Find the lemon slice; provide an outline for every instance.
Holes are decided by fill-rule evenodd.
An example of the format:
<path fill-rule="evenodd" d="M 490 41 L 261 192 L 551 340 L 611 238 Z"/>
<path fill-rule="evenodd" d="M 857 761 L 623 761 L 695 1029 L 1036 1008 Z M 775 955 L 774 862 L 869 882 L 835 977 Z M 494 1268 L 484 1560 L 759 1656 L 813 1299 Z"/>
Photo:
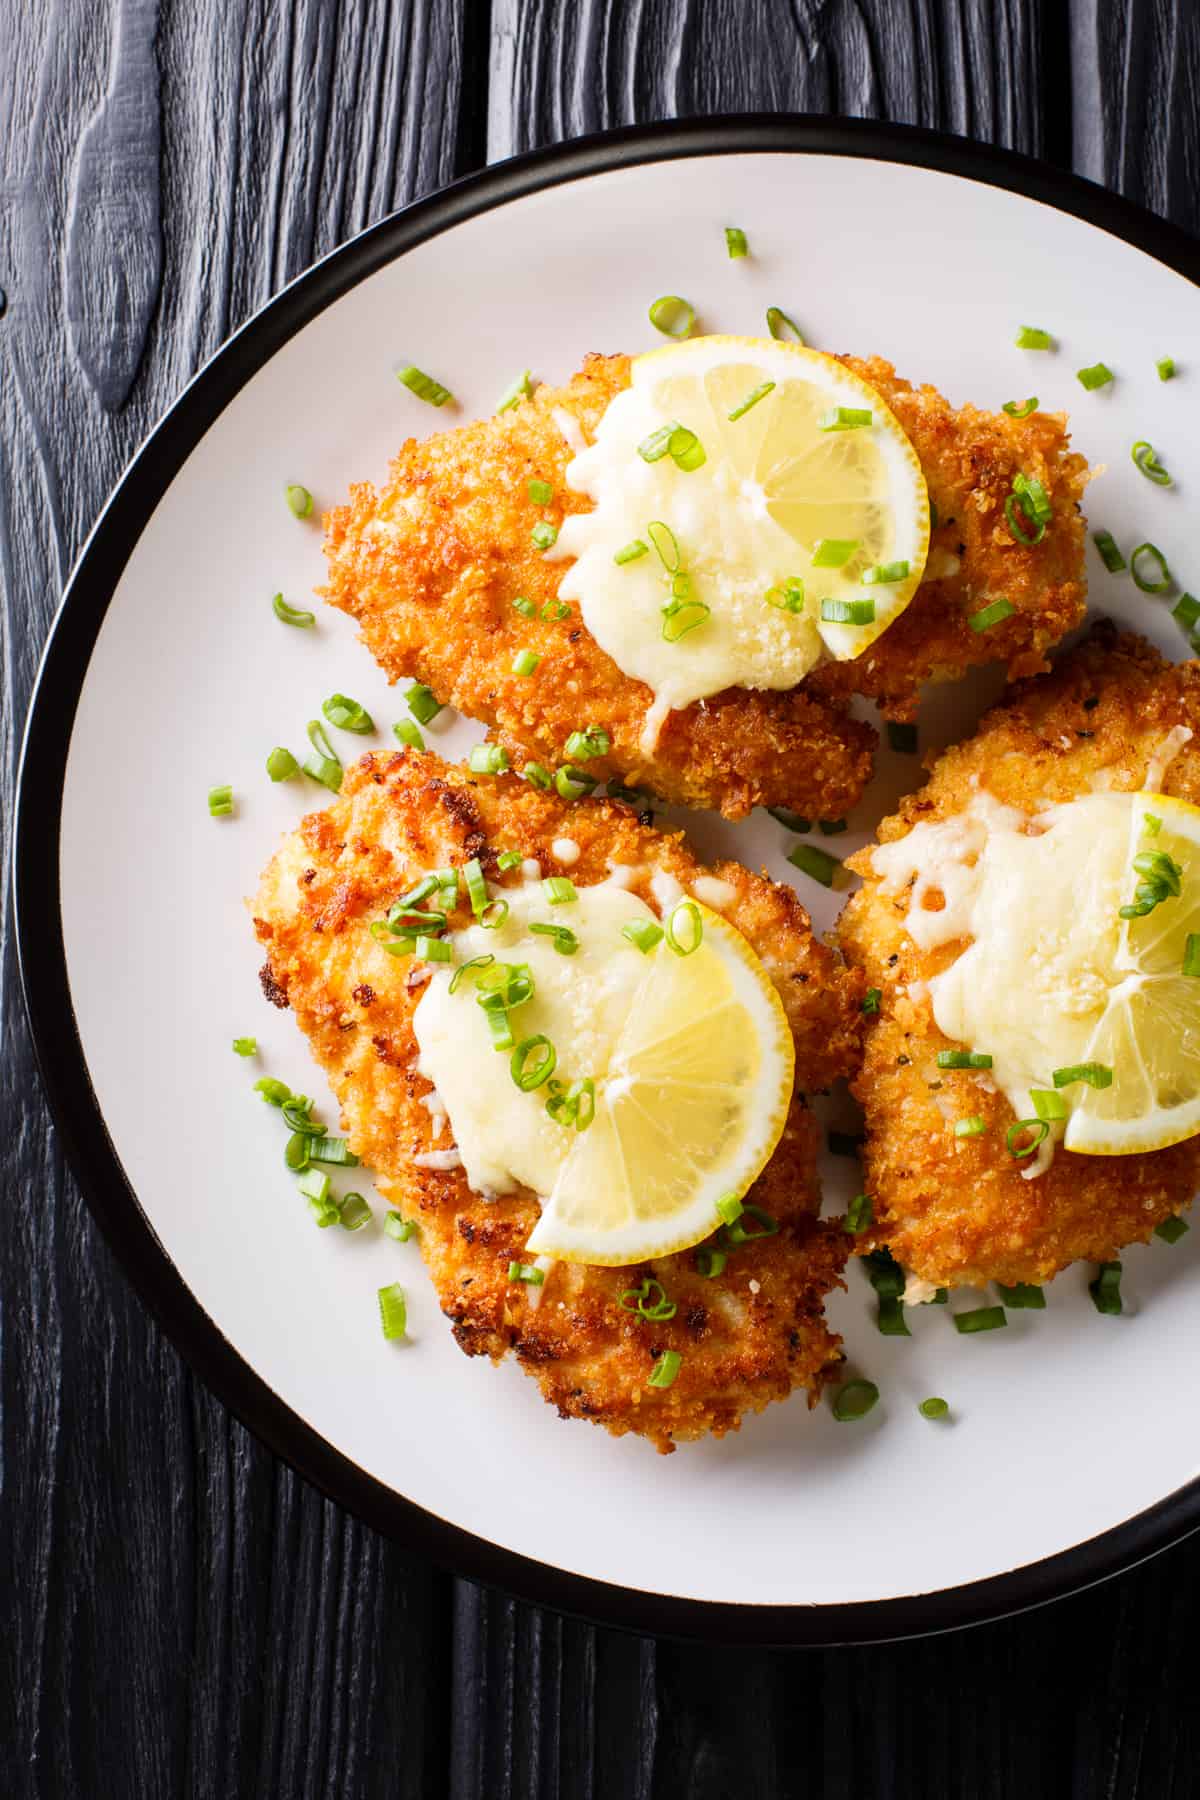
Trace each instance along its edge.
<path fill-rule="evenodd" d="M 716 1202 L 728 1193 L 743 1195 L 772 1154 L 785 1126 L 793 1088 L 794 1043 L 776 988 L 745 939 L 721 918 L 700 906 L 703 936 L 693 953 L 679 957 L 662 944 L 653 952 L 602 1079 L 597 1084 L 595 1117 L 590 1127 L 576 1136 L 528 1243 L 530 1252 L 568 1261 L 610 1266 L 631 1264 L 683 1250 L 710 1235 L 719 1223 Z"/>
<path fill-rule="evenodd" d="M 1146 915 L 1123 922 L 1116 957 L 1115 982 L 1088 1047 L 1086 1059 L 1113 1071 L 1111 1086 L 1072 1088 L 1072 1110 L 1064 1141 L 1066 1149 L 1084 1154 L 1120 1155 L 1157 1150 L 1200 1133 L 1200 977 L 1184 973 L 1189 937 L 1200 933 L 1200 808 L 1171 797 L 1146 793 L 1133 796 L 1127 886 L 1122 902 L 1131 903 L 1141 875 L 1133 869 L 1133 857 L 1160 851 L 1181 870 L 1181 894 L 1165 899 Z M 1156 832 L 1146 821 L 1160 820 Z"/>
<path fill-rule="evenodd" d="M 592 441 L 567 467 L 567 484 L 592 498 L 593 509 L 565 520 L 554 553 L 577 558 L 562 580 L 562 595 L 578 601 L 590 632 L 626 674 L 646 682 L 666 707 L 680 707 L 730 686 L 785 688 L 795 685 L 824 653 L 845 660 L 860 656 L 908 605 L 921 580 L 929 542 L 929 501 L 918 457 L 897 420 L 876 392 L 830 357 L 796 344 L 712 335 L 670 345 L 633 361 L 630 386 L 612 400 Z M 674 423 L 693 436 L 697 447 L 679 458 L 663 447 L 661 432 Z M 665 560 L 655 548 L 618 562 L 627 547 L 655 545 L 654 523 L 669 527 Z M 670 585 L 673 573 L 686 576 L 684 603 L 664 625 L 664 607 L 681 598 Z M 869 422 L 830 429 L 839 418 Z"/>

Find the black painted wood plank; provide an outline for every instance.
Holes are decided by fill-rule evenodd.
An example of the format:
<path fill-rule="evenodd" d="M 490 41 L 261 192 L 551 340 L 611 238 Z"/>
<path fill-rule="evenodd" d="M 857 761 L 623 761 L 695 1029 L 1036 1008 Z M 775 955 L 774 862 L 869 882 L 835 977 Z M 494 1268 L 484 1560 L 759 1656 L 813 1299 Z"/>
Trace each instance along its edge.
<path fill-rule="evenodd" d="M 1200 10 L 1192 0 L 1072 0 L 1073 101 L 1075 162 L 1080 172 L 1116 189 L 1194 232 L 1200 228 Z"/>
<path fill-rule="evenodd" d="M 3 1017 L 0 1098 L 6 1205 L 0 1237 L 0 1789 L 6 1796 L 417 1796 L 439 1788 L 449 1732 L 450 1583 L 350 1520 L 274 1462 L 191 1378 L 129 1291 L 66 1174 L 43 1106 L 17 995 L 5 881 L 0 917 Z M 0 78 L 0 277 L 7 304 L 0 326 L 0 746 L 4 867 L 17 743 L 36 662 L 67 568 L 125 461 L 195 368 L 240 321 L 305 264 L 371 220 L 455 174 L 465 31 L 460 0 L 358 0 L 339 6 L 320 0 L 29 0 L 6 11 Z"/>

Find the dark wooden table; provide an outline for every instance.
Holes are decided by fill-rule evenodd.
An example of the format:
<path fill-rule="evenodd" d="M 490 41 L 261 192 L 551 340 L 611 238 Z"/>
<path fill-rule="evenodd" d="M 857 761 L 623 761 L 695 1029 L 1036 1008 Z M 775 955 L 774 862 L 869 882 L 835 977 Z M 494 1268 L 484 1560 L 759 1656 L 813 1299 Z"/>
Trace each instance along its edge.
<path fill-rule="evenodd" d="M 5 932 L 0 1205 L 0 1795 L 167 1799 L 453 1795 L 458 1800 L 803 1796 L 1010 1800 L 1178 1800 L 1200 1793 L 1200 1538 L 1107 1586 L 1015 1621 L 930 1641 L 821 1654 L 732 1654 L 635 1639 L 542 1613 L 418 1563 L 347 1516 L 273 1460 L 194 1379 L 128 1290 L 67 1172 L 40 1094 Z M 1200 224 L 1200 6 L 1188 0 L 666 0 L 7 0 L 0 44 L 0 579 L 0 730 L 7 784 L 40 648 L 71 562 L 123 464 L 199 363 L 295 272 L 381 215 L 485 161 L 614 124 L 722 110 L 780 109 L 869 115 L 945 128 L 1070 165 L 1196 230 Z M 996 1445 L 996 1486 L 1040 1479 L 1014 1445 Z M 1192 1370 L 1175 1370 L 1181 1421 L 1193 1428 Z"/>

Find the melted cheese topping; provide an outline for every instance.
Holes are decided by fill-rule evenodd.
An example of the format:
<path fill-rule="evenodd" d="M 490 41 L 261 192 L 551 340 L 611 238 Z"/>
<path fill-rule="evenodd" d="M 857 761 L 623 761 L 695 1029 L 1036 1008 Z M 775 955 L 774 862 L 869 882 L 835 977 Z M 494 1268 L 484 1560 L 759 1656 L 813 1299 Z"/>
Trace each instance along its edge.
<path fill-rule="evenodd" d="M 554 1078 L 568 1081 L 589 1075 L 601 1089 L 615 1043 L 647 972 L 645 957 L 621 937 L 621 927 L 632 920 L 656 918 L 644 901 L 609 882 L 579 889 L 575 903 L 549 905 L 539 882 L 502 890 L 510 910 L 502 927 L 492 931 L 476 925 L 451 936 L 457 963 L 487 952 L 502 961 L 527 964 L 534 978 L 534 997 L 511 1013 L 516 1042 L 543 1033 L 558 1053 Z M 471 1189 L 505 1194 L 518 1185 L 548 1196 L 574 1136 L 547 1116 L 545 1085 L 527 1094 L 515 1085 L 510 1070 L 511 1052 L 496 1051 L 470 975 L 450 994 L 453 969 L 438 965 L 413 1015 L 422 1073 L 432 1081 L 447 1112 Z M 560 955 L 550 937 L 528 933 L 531 921 L 569 926 L 580 945 L 574 955 Z"/>
<path fill-rule="evenodd" d="M 993 1057 L 991 1076 L 1020 1119 L 1033 1116 L 1030 1087 L 1052 1088 L 1052 1070 L 1081 1062 L 1112 987 L 1124 978 L 1116 966 L 1123 889 L 1127 878 L 1133 796 L 1127 793 L 1095 793 L 1029 817 L 980 790 L 964 812 L 940 822 L 919 824 L 904 838 L 873 850 L 872 861 L 884 893 L 901 893 L 912 881 L 905 927 L 918 948 L 927 951 L 962 940 L 972 940 L 951 965 L 925 982 L 938 1028 L 947 1038 Z M 928 904 L 939 894 L 946 903 L 937 910 Z"/>

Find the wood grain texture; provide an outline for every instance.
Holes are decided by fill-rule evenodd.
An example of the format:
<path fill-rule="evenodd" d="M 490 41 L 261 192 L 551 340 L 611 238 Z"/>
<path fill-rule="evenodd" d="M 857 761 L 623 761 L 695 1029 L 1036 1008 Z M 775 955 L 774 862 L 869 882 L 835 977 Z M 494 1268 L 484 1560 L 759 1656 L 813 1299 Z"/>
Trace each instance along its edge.
<path fill-rule="evenodd" d="M 452 1795 L 453 1800 L 809 1800 L 1182 1800 L 1200 1793 L 1199 1543 L 1039 1615 L 953 1637 L 866 1651 L 736 1656 L 625 1636 L 554 1616 L 418 1566 L 290 1475 L 197 1384 L 132 1297 L 65 1172 L 37 1085 L 16 991 L 5 887 L 0 914 L 3 993 L 0 1124 L 7 1176 L 0 1253 L 0 1795 L 201 1799 Z M 1067 161 L 1192 225 L 1197 222 L 1197 11 L 1185 0 L 912 0 L 47 0 L 9 8 L 0 71 L 0 523 L 0 755 L 7 795 L 35 663 L 67 569 L 119 471 L 163 407 L 224 337 L 306 263 L 408 198 L 492 158 L 608 125 L 714 110 L 818 109 L 919 122 Z M 997 1482 L 1038 1479 L 1014 1445 L 997 1445 Z M 829 1521 L 830 1553 L 853 1554 Z"/>

